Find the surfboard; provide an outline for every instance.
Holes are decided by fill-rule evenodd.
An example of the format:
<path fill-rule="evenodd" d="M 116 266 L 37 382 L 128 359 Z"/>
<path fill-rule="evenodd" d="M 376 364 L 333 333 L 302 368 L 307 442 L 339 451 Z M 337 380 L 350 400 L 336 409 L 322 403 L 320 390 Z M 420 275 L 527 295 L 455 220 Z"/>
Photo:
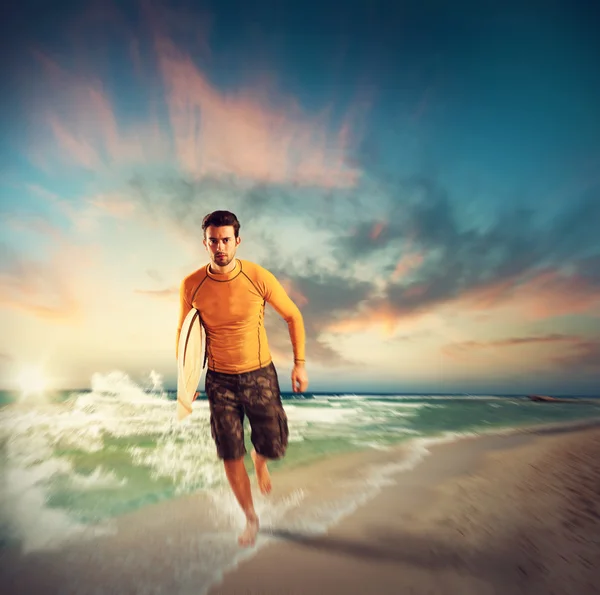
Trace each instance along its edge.
<path fill-rule="evenodd" d="M 192 413 L 192 403 L 196 399 L 198 385 L 202 374 L 205 348 L 203 328 L 200 319 L 199 311 L 193 307 L 184 319 L 179 339 L 178 352 L 177 408 L 177 417 L 179 422 Z"/>

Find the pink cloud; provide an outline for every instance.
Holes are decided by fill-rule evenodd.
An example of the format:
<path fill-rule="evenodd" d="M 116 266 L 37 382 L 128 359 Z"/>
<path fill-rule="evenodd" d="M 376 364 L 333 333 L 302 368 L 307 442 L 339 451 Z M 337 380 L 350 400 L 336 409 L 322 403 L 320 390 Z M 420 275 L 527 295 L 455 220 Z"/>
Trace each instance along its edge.
<path fill-rule="evenodd" d="M 106 89 L 100 80 L 86 76 L 73 75 L 61 68 L 58 63 L 41 52 L 35 51 L 34 55 L 43 67 L 44 75 L 41 88 L 32 110 L 38 136 L 34 140 L 33 154 L 48 167 L 48 162 L 57 152 L 43 135 L 47 129 L 51 134 L 51 138 L 59 148 L 59 154 L 81 167 L 92 170 L 133 163 L 137 164 L 164 159 L 169 155 L 170 140 L 162 131 L 156 119 L 152 118 L 136 124 L 120 125 Z"/>
<path fill-rule="evenodd" d="M 66 253 L 63 249 L 59 250 L 46 262 L 38 262 L 25 258 L 13 255 L 7 267 L 0 271 L 0 307 L 22 311 L 40 318 L 61 321 L 73 321 L 77 320 L 82 311 L 81 305 L 76 296 L 70 271 L 66 265 L 67 261 L 74 262 L 74 257 L 70 250 Z M 77 258 L 82 261 L 81 253 Z"/>
<path fill-rule="evenodd" d="M 67 34 L 73 42 L 73 70 L 69 72 L 43 52 L 33 51 L 45 74 L 27 98 L 35 136 L 29 148 L 30 158 L 40 167 L 52 172 L 54 160 L 61 158 L 91 171 L 152 162 L 166 163 L 174 158 L 185 172 L 196 177 L 211 175 L 232 175 L 246 180 L 326 187 L 353 187 L 362 173 L 350 161 L 349 153 L 361 130 L 361 117 L 366 111 L 367 101 L 354 101 L 340 125 L 331 126 L 331 106 L 315 114 L 303 112 L 296 100 L 276 92 L 272 77 L 255 75 L 237 91 L 225 92 L 216 88 L 188 55 L 179 50 L 171 40 L 183 39 L 190 54 L 210 62 L 211 56 L 208 32 L 212 22 L 210 16 L 195 17 L 181 9 L 171 9 L 151 0 L 143 0 L 140 5 L 143 22 L 142 28 L 134 32 L 116 3 L 93 2 L 72 19 Z M 171 131 L 162 130 L 157 114 L 157 98 L 149 97 L 149 115 L 136 124 L 120 122 L 108 88 L 103 83 L 110 68 L 109 51 L 100 31 L 104 29 L 123 38 L 137 83 L 150 84 L 150 74 L 144 70 L 150 56 L 143 44 L 145 33 L 150 32 L 164 85 Z"/>
<path fill-rule="evenodd" d="M 281 284 L 284 288 L 290 297 L 295 303 L 299 308 L 301 308 L 306 305 L 309 301 L 307 297 L 303 294 L 294 285 L 289 279 L 281 279 Z"/>
<path fill-rule="evenodd" d="M 69 201 L 39 185 L 28 184 L 24 187 L 53 207 L 58 213 L 69 221 L 73 228 L 81 232 L 89 232 L 94 227 L 101 217 L 110 217 L 116 219 L 128 219 L 135 213 L 136 203 L 128 197 L 117 192 L 105 193 L 100 193 L 89 198 L 85 197 L 75 201 Z M 43 228 L 47 221 L 40 217 L 35 219 L 29 219 L 25 222 L 17 219 L 12 222 L 14 228 L 31 228 L 33 224 Z M 48 233 L 52 233 L 55 228 L 49 224 Z"/>
<path fill-rule="evenodd" d="M 0 307 L 24 312 L 39 318 L 62 322 L 79 323 L 85 314 L 85 292 L 90 289 L 84 282 L 85 275 L 97 265 L 98 248 L 76 242 L 69 238 L 61 228 L 42 218 L 34 218 L 25 220 L 15 219 L 12 223 L 15 230 L 35 232 L 37 241 L 48 240 L 39 260 L 20 253 L 6 245 L 0 247 L 3 256 L 0 271 Z M 93 287 L 90 291 L 97 294 L 97 288 Z"/>
<path fill-rule="evenodd" d="M 326 112 L 312 116 L 304 115 L 293 98 L 276 105 L 275 94 L 258 86 L 233 93 L 221 92 L 214 87 L 188 56 L 179 51 L 174 44 L 165 37 L 159 36 L 156 42 L 160 68 L 165 82 L 170 116 L 178 158 L 183 169 L 197 177 L 208 175 L 234 175 L 241 178 L 271 182 L 281 182 L 328 187 L 350 187 L 357 183 L 360 172 L 346 163 L 349 144 L 350 122 L 345 122 L 337 133 L 328 133 Z"/>
<path fill-rule="evenodd" d="M 417 253 L 412 254 L 407 254 L 400 259 L 394 271 L 391 276 L 393 280 L 397 280 L 405 276 L 410 272 L 419 267 L 422 263 L 424 259 L 424 255 Z M 428 288 L 423 285 L 412 287 L 411 293 L 411 297 L 420 295 Z"/>
<path fill-rule="evenodd" d="M 465 308 L 482 309 L 505 307 L 515 310 L 530 319 L 544 319 L 567 315 L 590 313 L 600 306 L 600 288 L 587 279 L 574 273 L 566 273 L 552 269 L 547 269 L 526 280 L 512 279 L 474 289 L 459 298 L 459 304 Z"/>
<path fill-rule="evenodd" d="M 88 139 L 83 136 L 79 135 L 79 138 L 67 129 L 56 116 L 49 114 L 47 120 L 57 142 L 71 157 L 76 162 L 86 168 L 91 169 L 100 167 L 102 162 L 99 153 L 90 143 Z"/>
<path fill-rule="evenodd" d="M 442 350 L 445 354 L 451 357 L 459 357 L 476 351 L 502 349 L 535 345 L 537 346 L 544 345 L 569 344 L 580 341 L 580 337 L 574 335 L 551 334 L 547 335 L 524 337 L 514 337 L 503 339 L 484 341 L 478 341 L 474 340 L 454 343 L 445 346 Z"/>
<path fill-rule="evenodd" d="M 115 218 L 122 219 L 129 218 L 134 212 L 136 208 L 136 204 L 132 201 L 123 196 L 118 193 L 108 193 L 106 194 L 100 194 L 89 199 L 89 204 L 96 208 L 101 212 Z"/>
<path fill-rule="evenodd" d="M 523 349 L 529 350 L 525 361 L 531 363 L 536 360 L 543 365 L 543 369 L 557 365 L 563 368 L 581 370 L 600 371 L 600 340 L 577 335 L 557 334 L 548 334 L 539 336 L 513 337 L 504 339 L 485 341 L 474 340 L 448 344 L 441 349 L 444 354 L 457 362 L 470 360 L 486 354 L 493 358 L 495 364 L 515 365 L 524 361 Z M 535 351 L 531 352 L 532 347 Z"/>
<path fill-rule="evenodd" d="M 392 336 L 399 324 L 400 320 L 393 308 L 383 300 L 375 300 L 353 316 L 334 320 L 325 327 L 328 332 L 347 334 L 355 333 L 375 327 L 380 328 L 387 336 Z"/>
<path fill-rule="evenodd" d="M 559 365 L 568 369 L 573 369 L 573 368 L 589 370 L 596 373 L 600 373 L 600 339 L 581 339 L 574 343 L 570 352 L 555 356 L 552 360 Z"/>
<path fill-rule="evenodd" d="M 385 227 L 385 223 L 381 222 L 377 222 L 373 227 L 370 233 L 370 237 L 372 240 L 376 240 L 378 238 Z"/>

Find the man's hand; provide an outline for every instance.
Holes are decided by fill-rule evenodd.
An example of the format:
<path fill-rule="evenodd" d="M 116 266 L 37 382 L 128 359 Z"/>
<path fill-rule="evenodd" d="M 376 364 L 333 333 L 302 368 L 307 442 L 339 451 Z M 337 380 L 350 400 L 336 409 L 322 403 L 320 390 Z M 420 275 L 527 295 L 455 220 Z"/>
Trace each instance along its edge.
<path fill-rule="evenodd" d="M 308 378 L 306 370 L 304 364 L 296 363 L 292 371 L 291 375 L 293 392 L 305 392 L 308 386 Z"/>

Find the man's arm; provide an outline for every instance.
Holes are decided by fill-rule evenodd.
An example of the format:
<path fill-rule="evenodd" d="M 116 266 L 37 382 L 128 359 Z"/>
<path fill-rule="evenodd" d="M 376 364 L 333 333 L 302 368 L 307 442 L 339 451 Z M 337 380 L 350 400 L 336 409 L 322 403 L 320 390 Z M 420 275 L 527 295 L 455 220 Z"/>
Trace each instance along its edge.
<path fill-rule="evenodd" d="M 289 333 L 293 349 L 294 359 L 294 364 L 303 366 L 305 362 L 305 329 L 302 315 L 299 309 L 289 296 L 281 284 L 271 272 L 265 270 L 264 277 L 264 298 L 288 324 Z"/>
<path fill-rule="evenodd" d="M 294 355 L 294 365 L 291 376 L 293 392 L 305 392 L 308 387 L 308 377 L 305 368 L 305 329 L 302 316 L 299 309 L 273 274 L 265 270 L 264 283 L 264 299 L 269 302 L 282 318 L 287 322 Z"/>
<path fill-rule="evenodd" d="M 186 286 L 185 280 L 181 282 L 179 292 L 179 304 L 180 302 L 178 323 L 176 335 L 176 360 L 178 357 L 179 339 L 183 323 L 189 311 L 191 310 L 192 306 L 188 301 L 186 294 Z"/>

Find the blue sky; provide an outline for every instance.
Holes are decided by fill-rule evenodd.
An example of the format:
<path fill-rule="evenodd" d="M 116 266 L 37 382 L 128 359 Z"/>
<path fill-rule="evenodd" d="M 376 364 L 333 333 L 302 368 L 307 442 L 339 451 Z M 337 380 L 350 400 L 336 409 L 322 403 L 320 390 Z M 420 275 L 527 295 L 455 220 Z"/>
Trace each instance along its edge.
<path fill-rule="evenodd" d="M 49 386 L 86 387 L 93 374 L 119 369 L 138 381 L 154 370 L 172 387 L 175 380 L 174 340 L 179 280 L 208 260 L 201 242 L 200 220 L 209 211 L 223 207 L 239 214 L 243 240 L 238 256 L 259 262 L 280 277 L 304 313 L 311 390 L 526 392 L 597 394 L 600 380 L 600 81 L 596 73 L 600 48 L 592 27 L 597 12 L 584 2 L 503 3 L 383 2 L 317 3 L 233 2 L 205 3 L 111 2 L 53 4 L 24 2 L 8 17 L 2 62 L 0 223 L 0 385 L 11 389 L 24 366 L 41 366 Z M 273 313 L 267 318 L 270 343 L 286 389 L 292 360 L 286 325 Z"/>

